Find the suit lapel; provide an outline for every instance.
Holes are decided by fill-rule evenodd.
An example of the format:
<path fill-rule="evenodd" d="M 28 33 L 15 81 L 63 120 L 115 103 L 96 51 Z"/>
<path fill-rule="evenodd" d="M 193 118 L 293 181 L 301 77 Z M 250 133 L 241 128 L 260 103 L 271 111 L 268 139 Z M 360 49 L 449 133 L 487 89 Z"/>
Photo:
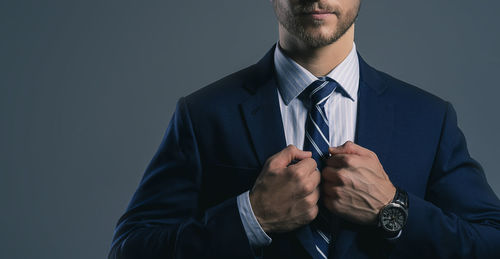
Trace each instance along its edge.
<path fill-rule="evenodd" d="M 274 72 L 275 72 L 273 58 L 274 46 L 257 64 L 251 67 L 253 76 L 251 80 L 246 83 L 245 87 L 252 93 L 250 97 L 241 104 L 242 113 L 250 136 L 253 144 L 254 150 L 262 167 L 269 157 L 286 147 L 286 143 L 278 97 L 277 84 Z"/>
<path fill-rule="evenodd" d="M 376 153 L 382 163 L 388 159 L 388 153 L 390 149 L 390 142 L 393 136 L 394 122 L 394 108 L 392 103 L 389 98 L 385 95 L 376 91 L 370 84 L 376 83 L 376 81 L 360 81 L 360 90 L 357 121 L 355 142 L 359 145 L 364 147 Z M 378 83 L 383 83 L 379 81 Z"/>
<path fill-rule="evenodd" d="M 387 87 L 384 83 L 380 73 L 366 64 L 358 53 L 360 68 L 360 79 L 355 143 L 371 150 L 376 153 L 383 165 L 388 158 L 390 149 L 394 123 L 394 111 L 393 106 L 387 94 L 384 94 Z M 343 222 L 335 240 L 333 255 L 329 258 L 342 258 L 346 256 L 346 252 L 348 251 L 357 235 L 357 230 L 345 226 L 350 224 Z"/>

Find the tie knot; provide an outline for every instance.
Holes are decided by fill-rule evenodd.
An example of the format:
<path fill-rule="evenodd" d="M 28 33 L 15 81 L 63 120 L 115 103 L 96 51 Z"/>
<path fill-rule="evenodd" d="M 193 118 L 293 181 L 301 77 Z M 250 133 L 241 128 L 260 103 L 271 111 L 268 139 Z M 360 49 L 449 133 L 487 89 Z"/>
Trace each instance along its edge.
<path fill-rule="evenodd" d="M 312 104 L 315 105 L 324 105 L 325 102 L 338 85 L 338 84 L 335 80 L 328 78 L 324 79 L 320 79 L 315 81 L 308 86 L 306 90 L 307 97 L 310 99 Z"/>

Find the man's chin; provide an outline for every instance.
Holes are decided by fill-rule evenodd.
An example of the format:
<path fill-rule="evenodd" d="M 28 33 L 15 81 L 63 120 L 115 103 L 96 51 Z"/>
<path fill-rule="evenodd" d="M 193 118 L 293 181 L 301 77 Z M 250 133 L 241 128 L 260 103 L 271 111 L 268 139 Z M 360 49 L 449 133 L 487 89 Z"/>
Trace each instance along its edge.
<path fill-rule="evenodd" d="M 326 46 L 331 44 L 335 42 L 337 39 L 334 34 L 327 35 L 314 33 L 316 34 L 306 33 L 304 33 L 299 37 L 303 42 L 306 45 L 310 47 L 314 47 L 314 48 Z"/>

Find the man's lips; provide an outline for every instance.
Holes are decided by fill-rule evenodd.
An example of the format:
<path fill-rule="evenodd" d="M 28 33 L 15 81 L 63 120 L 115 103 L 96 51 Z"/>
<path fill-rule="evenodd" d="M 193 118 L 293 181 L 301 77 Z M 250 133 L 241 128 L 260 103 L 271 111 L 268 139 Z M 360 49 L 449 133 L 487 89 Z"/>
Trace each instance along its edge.
<path fill-rule="evenodd" d="M 303 12 L 302 15 L 310 17 L 314 19 L 324 19 L 335 13 L 329 11 L 323 10 L 313 10 L 315 11 Z"/>

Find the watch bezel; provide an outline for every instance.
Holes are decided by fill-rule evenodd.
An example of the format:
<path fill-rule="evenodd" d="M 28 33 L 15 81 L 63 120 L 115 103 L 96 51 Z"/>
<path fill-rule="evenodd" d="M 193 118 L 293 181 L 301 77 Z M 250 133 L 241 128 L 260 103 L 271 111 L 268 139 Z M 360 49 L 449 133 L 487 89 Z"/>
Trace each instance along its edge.
<path fill-rule="evenodd" d="M 383 207 L 380 212 L 379 215 L 379 225 L 384 231 L 392 233 L 396 233 L 400 231 L 405 226 L 407 221 L 408 213 L 407 209 L 402 205 L 398 203 L 392 202 Z M 383 217 L 384 211 L 389 209 L 392 208 L 396 208 L 403 212 L 404 214 L 404 221 L 400 228 L 396 229 L 398 230 L 387 229 L 383 222 Z"/>

